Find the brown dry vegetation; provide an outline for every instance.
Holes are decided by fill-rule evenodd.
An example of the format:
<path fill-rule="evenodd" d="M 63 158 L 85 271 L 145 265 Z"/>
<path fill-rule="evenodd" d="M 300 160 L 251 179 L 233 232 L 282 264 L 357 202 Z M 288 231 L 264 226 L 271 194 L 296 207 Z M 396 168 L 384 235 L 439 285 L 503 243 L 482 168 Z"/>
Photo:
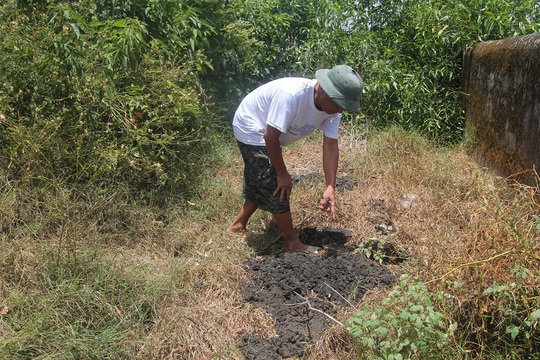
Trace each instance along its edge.
<path fill-rule="evenodd" d="M 507 304 L 483 292 L 493 284 L 502 283 L 514 286 L 516 318 L 538 307 L 540 232 L 532 216 L 540 213 L 538 188 L 524 186 L 497 177 L 478 165 L 468 156 L 465 148 L 436 148 L 421 137 L 394 130 L 378 134 L 359 134 L 348 130 L 340 140 L 341 160 L 338 175 L 353 182 L 355 187 L 338 193 L 338 218 L 334 223 L 316 207 L 325 184 L 315 178 L 300 183 L 293 191 L 292 211 L 296 227 L 337 228 L 352 231 L 351 241 L 359 247 L 368 238 L 385 238 L 409 259 L 403 266 L 392 265 L 390 269 L 397 274 L 407 274 L 426 283 L 432 291 L 444 291 L 451 299 L 446 314 L 459 324 L 456 346 L 478 358 L 486 356 L 485 341 L 490 340 L 486 333 L 508 320 Z M 262 336 L 272 336 L 275 332 L 272 318 L 262 310 L 243 300 L 241 282 L 248 279 L 243 263 L 255 255 L 252 241 L 273 243 L 276 239 L 268 213 L 256 212 L 248 229 L 256 234 L 250 238 L 229 237 L 225 230 L 241 203 L 241 159 L 234 145 L 219 149 L 221 157 L 211 169 L 199 193 L 199 199 L 179 205 L 178 213 L 167 225 L 155 220 L 155 214 L 130 209 L 123 219 L 124 227 L 117 224 L 111 228 L 108 240 L 92 238 L 92 233 L 102 233 L 99 223 L 72 222 L 73 226 L 64 232 L 51 233 L 30 241 L 9 228 L 7 220 L 1 223 L 4 232 L 3 247 L 2 264 L 12 266 L 8 272 L 3 268 L 0 305 L 5 314 L 25 315 L 16 304 L 24 292 L 46 294 L 43 282 L 54 282 L 50 274 L 42 270 L 46 253 L 52 253 L 49 259 L 78 259 L 81 268 L 92 260 L 114 270 L 118 277 L 133 278 L 131 294 L 149 298 L 150 320 L 145 326 L 128 328 L 115 358 L 126 356 L 144 359 L 231 359 L 242 358 L 237 346 L 244 334 L 255 332 Z M 343 328 L 331 328 L 308 348 L 306 359 L 352 359 L 358 357 L 355 341 Z M 322 173 L 321 138 L 317 135 L 284 150 L 285 159 L 292 175 Z M 374 200 L 383 201 L 388 210 L 385 214 L 394 225 L 396 232 L 383 237 L 373 225 L 373 208 L 369 206 Z M 120 307 L 111 301 L 107 315 L 120 323 L 133 316 L 125 313 L 129 306 Z M 2 211 L 5 219 L 14 219 L 15 197 L 4 195 Z M 367 294 L 361 302 L 375 307 L 386 292 L 379 289 Z M 16 331 L 0 320 L 0 337 L 14 338 Z M 354 307 L 340 308 L 337 318 L 343 322 L 354 313 Z M 516 281 L 516 269 L 528 269 L 528 277 L 522 281 Z M 415 199 L 410 206 L 403 206 L 402 201 L 409 194 L 415 194 Z M 61 245 L 68 240 L 72 246 Z"/>

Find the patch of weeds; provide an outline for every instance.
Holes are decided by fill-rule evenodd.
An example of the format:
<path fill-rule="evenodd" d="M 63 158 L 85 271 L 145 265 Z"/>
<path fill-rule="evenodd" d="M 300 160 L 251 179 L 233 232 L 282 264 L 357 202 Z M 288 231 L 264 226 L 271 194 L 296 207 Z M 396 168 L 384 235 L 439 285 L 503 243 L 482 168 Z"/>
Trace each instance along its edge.
<path fill-rule="evenodd" d="M 346 325 L 351 334 L 360 340 L 360 353 L 365 355 L 372 359 L 407 359 L 412 357 L 427 358 L 438 358 L 437 351 L 443 359 L 445 353 L 449 350 L 458 324 L 449 321 L 443 313 L 437 309 L 437 304 L 444 304 L 444 293 L 430 293 L 424 283 L 417 280 L 404 279 L 382 300 L 381 305 L 373 309 L 366 306 L 347 321 Z"/>
<path fill-rule="evenodd" d="M 386 236 L 382 238 L 369 238 L 362 242 L 357 249 L 355 249 L 353 253 L 362 253 L 369 259 L 379 262 L 380 264 L 387 263 L 398 263 L 405 260 L 405 256 L 402 255 L 391 241 L 389 236 Z"/>
<path fill-rule="evenodd" d="M 514 353 L 524 355 L 538 354 L 540 350 L 540 308 L 539 296 L 530 296 L 536 293 L 530 289 L 529 279 L 534 276 L 530 270 L 523 266 L 519 265 L 510 270 L 515 277 L 515 281 L 509 282 L 497 282 L 488 287 L 483 294 L 486 298 L 486 305 L 489 309 L 484 316 L 487 324 L 489 325 L 488 334 L 496 345 L 502 339 L 504 348 L 509 349 Z"/>

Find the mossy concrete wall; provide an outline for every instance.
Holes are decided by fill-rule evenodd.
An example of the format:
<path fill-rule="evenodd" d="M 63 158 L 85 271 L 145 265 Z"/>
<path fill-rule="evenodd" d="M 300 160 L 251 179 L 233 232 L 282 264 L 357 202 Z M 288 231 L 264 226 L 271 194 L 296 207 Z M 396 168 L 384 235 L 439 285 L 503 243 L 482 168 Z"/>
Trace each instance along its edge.
<path fill-rule="evenodd" d="M 473 142 L 475 156 L 480 163 L 494 170 L 503 176 L 516 175 L 519 181 L 536 185 L 533 167 L 540 173 L 540 33 L 518 37 L 481 43 L 466 52 L 464 56 L 463 80 L 466 97 L 466 129 Z"/>

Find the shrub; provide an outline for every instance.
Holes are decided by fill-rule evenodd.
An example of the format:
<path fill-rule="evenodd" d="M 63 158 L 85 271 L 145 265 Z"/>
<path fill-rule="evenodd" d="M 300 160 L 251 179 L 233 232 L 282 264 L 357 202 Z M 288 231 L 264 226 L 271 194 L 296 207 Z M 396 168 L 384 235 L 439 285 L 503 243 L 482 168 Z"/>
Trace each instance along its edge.
<path fill-rule="evenodd" d="M 0 127 L 3 131 L 0 139 L 1 151 L 11 175 L 19 179 L 40 177 L 66 179 L 70 182 L 123 183 L 135 189 L 143 187 L 157 188 L 166 184 L 182 183 L 195 169 L 194 161 L 202 152 L 202 133 L 211 118 L 206 111 L 204 95 L 198 81 L 198 60 L 187 53 L 175 60 L 162 57 L 165 45 L 157 39 L 151 38 L 144 23 L 133 18 L 92 20 L 89 7 L 74 8 L 66 5 L 52 5 L 44 9 L 29 6 L 18 9 L 12 4 L 6 4 L 4 8 L 0 32 L 3 51 L 0 55 Z"/>

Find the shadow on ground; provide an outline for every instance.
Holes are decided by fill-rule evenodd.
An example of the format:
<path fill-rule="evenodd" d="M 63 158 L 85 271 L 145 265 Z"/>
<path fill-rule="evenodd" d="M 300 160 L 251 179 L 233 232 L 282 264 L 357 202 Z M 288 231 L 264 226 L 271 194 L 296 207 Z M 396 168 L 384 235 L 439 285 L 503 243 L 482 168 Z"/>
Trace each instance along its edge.
<path fill-rule="evenodd" d="M 307 228 L 299 231 L 299 236 L 303 243 L 326 248 L 320 255 L 309 255 L 301 253 L 282 253 L 282 239 L 276 238 L 273 244 L 258 247 L 258 254 L 265 254 L 247 262 L 246 266 L 252 280 L 243 284 L 245 299 L 265 309 L 275 319 L 275 328 L 278 336 L 271 338 L 260 337 L 256 334 L 250 334 L 244 337 L 241 346 L 241 351 L 246 359 L 280 359 L 303 356 L 308 344 L 317 339 L 325 329 L 336 323 L 331 319 L 335 312 L 335 307 L 343 304 L 347 301 L 356 301 L 362 298 L 367 291 L 374 288 L 391 286 L 396 279 L 388 269 L 377 262 L 368 259 L 361 253 L 354 254 L 347 244 L 347 232 L 327 230 L 319 231 L 313 228 Z M 256 242 L 252 238 L 251 243 L 255 248 Z"/>

